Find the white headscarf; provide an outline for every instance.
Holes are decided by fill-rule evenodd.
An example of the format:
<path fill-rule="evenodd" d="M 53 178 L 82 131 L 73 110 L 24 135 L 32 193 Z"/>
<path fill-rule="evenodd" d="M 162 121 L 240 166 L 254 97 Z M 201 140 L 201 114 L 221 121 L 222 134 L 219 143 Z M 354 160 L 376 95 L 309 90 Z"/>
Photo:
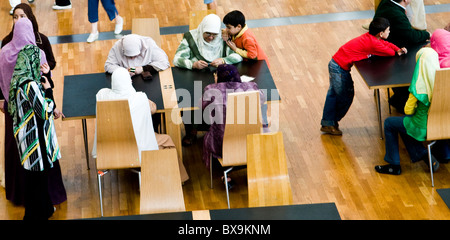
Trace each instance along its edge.
<path fill-rule="evenodd" d="M 200 53 L 204 58 L 210 62 L 221 57 L 223 48 L 223 41 L 221 35 L 221 21 L 220 17 L 215 14 L 210 14 L 204 17 L 202 21 L 199 25 L 197 29 L 190 30 L 190 32 L 197 46 Z M 214 33 L 218 34 L 214 39 L 214 40 L 209 43 L 204 40 L 203 35 L 204 32 Z"/>
<path fill-rule="evenodd" d="M 112 73 L 119 67 L 129 68 L 130 67 L 138 67 L 148 65 L 152 66 L 159 71 L 167 69 L 170 65 L 167 54 L 160 48 L 152 38 L 133 34 L 125 36 L 115 43 L 111 49 L 105 64 L 105 71 Z"/>
<path fill-rule="evenodd" d="M 107 88 L 104 88 L 99 91 L 96 96 L 97 101 L 102 100 L 109 100 L 128 99 L 132 122 L 137 144 L 139 149 L 139 159 L 141 156 L 141 151 L 150 150 L 158 150 L 158 145 L 155 136 L 152 120 L 150 107 L 148 98 L 146 94 L 142 92 L 137 92 L 132 85 L 132 81 L 128 71 L 124 68 L 120 67 L 113 72 L 111 79 L 112 80 L 111 89 Z M 94 144 L 94 148 L 92 152 L 92 156 L 96 157 L 96 138 Z"/>

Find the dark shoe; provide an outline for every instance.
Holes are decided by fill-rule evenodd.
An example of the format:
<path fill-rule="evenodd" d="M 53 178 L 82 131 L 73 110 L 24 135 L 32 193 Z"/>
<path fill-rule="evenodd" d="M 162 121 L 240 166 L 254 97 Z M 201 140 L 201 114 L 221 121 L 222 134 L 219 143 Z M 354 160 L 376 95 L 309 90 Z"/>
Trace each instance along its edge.
<path fill-rule="evenodd" d="M 229 180 L 228 181 L 227 180 L 228 190 L 232 189 L 235 184 L 235 183 L 232 179 L 228 177 Z M 221 179 L 224 184 L 224 178 L 222 175 Z"/>
<path fill-rule="evenodd" d="M 401 173 L 401 169 L 400 165 L 386 164 L 388 165 L 381 165 L 375 166 L 375 170 L 379 173 L 386 174 L 396 175 L 400 175 Z"/>
<path fill-rule="evenodd" d="M 332 135 L 342 135 L 342 131 L 336 126 L 322 126 L 320 130 L 321 131 L 324 133 Z"/>
<path fill-rule="evenodd" d="M 182 145 L 185 146 L 190 146 L 194 143 L 197 138 L 197 131 L 193 131 L 188 134 L 186 134 L 186 135 L 182 140 Z"/>
<path fill-rule="evenodd" d="M 439 168 L 439 162 L 433 155 L 432 153 L 431 157 L 433 169 L 433 172 L 436 172 Z M 429 160 L 427 156 L 426 158 L 421 159 L 426 163 L 426 164 L 429 168 L 430 167 L 429 164 Z"/>

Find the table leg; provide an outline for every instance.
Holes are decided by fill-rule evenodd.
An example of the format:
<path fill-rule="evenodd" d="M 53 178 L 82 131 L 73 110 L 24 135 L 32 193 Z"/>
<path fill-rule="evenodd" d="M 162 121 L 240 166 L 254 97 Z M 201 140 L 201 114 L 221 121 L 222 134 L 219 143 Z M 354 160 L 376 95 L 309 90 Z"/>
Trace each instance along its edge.
<path fill-rule="evenodd" d="M 387 88 L 388 101 L 389 111 L 390 116 L 391 114 L 391 107 L 389 102 L 390 100 L 390 88 Z"/>
<path fill-rule="evenodd" d="M 84 140 L 85 151 L 87 167 L 87 170 L 90 170 L 89 157 L 88 145 L 87 130 L 86 119 L 82 119 L 83 136 Z"/>
<path fill-rule="evenodd" d="M 379 89 L 375 89 L 375 95 L 376 101 L 375 99 L 377 110 L 377 115 L 379 124 L 380 138 L 381 139 L 383 139 L 383 130 L 381 118 L 381 111 L 380 100 L 380 96 Z"/>

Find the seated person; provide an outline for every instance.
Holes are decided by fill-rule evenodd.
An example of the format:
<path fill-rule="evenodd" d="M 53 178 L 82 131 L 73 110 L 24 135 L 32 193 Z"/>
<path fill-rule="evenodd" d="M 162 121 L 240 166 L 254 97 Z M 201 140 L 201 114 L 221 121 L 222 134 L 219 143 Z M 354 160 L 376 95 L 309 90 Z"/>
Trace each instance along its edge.
<path fill-rule="evenodd" d="M 265 104 L 266 98 L 262 91 L 258 87 L 256 83 L 252 82 L 242 82 L 237 68 L 233 65 L 224 64 L 219 66 L 216 73 L 214 75 L 216 83 L 205 86 L 202 104 L 202 109 L 205 110 L 205 108 L 213 109 L 212 111 L 203 115 L 210 118 L 204 120 L 211 123 L 210 127 L 203 140 L 203 160 L 207 168 L 209 168 L 209 158 L 211 153 L 213 158 L 222 158 L 222 147 L 225 128 L 227 93 L 234 92 L 242 92 L 258 90 L 260 91 L 260 99 L 263 119 L 266 119 L 266 113 L 267 109 Z M 222 99 L 214 99 L 218 95 L 218 91 L 220 91 Z M 216 109 L 220 109 L 224 111 L 220 113 L 215 112 Z M 214 108 L 208 107 L 211 104 L 215 104 Z M 231 179 L 228 179 L 229 187 L 231 183 Z M 217 120 L 217 116 L 221 116 L 218 122 Z M 260 126 L 264 126 L 262 122 Z"/>
<path fill-rule="evenodd" d="M 411 84 L 409 88 L 410 93 L 409 98 L 405 106 L 405 112 L 408 116 L 392 117 L 388 117 L 385 121 L 384 129 L 385 137 L 385 143 L 386 153 L 384 159 L 388 164 L 376 166 L 375 170 L 380 173 L 396 175 L 402 174 L 401 173 L 398 134 L 401 136 L 412 162 L 423 160 L 428 163 L 428 151 L 422 142 L 426 140 L 428 111 L 432 100 L 432 95 L 433 91 L 435 74 L 436 70 L 440 69 L 438 55 L 432 48 L 426 47 L 418 51 L 416 55 L 416 67 L 420 71 L 415 71 Z M 432 166 L 434 172 L 439 168 L 439 163 L 432 154 Z"/>
<path fill-rule="evenodd" d="M 430 47 L 434 49 L 438 53 L 440 66 L 442 68 L 450 68 L 450 23 L 443 29 L 436 29 L 433 33 L 430 40 Z M 434 144 L 433 149 L 433 153 L 437 159 L 441 162 L 448 162 L 450 158 L 450 140 L 439 140 Z"/>
<path fill-rule="evenodd" d="M 135 136 L 139 151 L 139 158 L 142 151 L 151 150 L 155 150 L 167 148 L 176 148 L 170 136 L 155 133 L 153 129 L 153 124 L 151 116 L 151 113 L 156 111 L 156 105 L 150 100 L 148 98 L 146 94 L 142 92 L 136 92 L 132 85 L 132 81 L 129 73 L 125 68 L 119 67 L 113 73 L 111 79 L 111 89 L 106 88 L 100 89 L 96 96 L 97 101 L 101 100 L 105 100 L 128 99 L 131 117 Z M 182 162 L 179 158 L 179 163 L 181 178 L 182 182 L 188 181 L 189 177 Z M 94 144 L 92 152 L 93 157 L 96 158 L 96 147 L 97 141 L 95 136 Z"/>
<path fill-rule="evenodd" d="M 110 51 L 107 59 L 105 63 L 105 71 L 112 74 L 117 68 L 122 67 L 128 69 L 131 76 L 142 74 L 144 78 L 151 78 L 151 70 L 161 71 L 170 67 L 167 54 L 162 49 L 156 45 L 155 41 L 151 38 L 134 34 L 130 34 L 123 37 L 118 41 L 114 45 Z"/>
<path fill-rule="evenodd" d="M 178 47 L 174 57 L 173 64 L 177 67 L 189 69 L 204 69 L 208 67 L 208 64 L 217 67 L 221 64 L 234 64 L 242 61 L 242 57 L 229 48 L 222 39 L 221 34 L 221 20 L 216 14 L 209 14 L 204 18 L 197 28 L 185 33 L 183 39 Z"/>
<path fill-rule="evenodd" d="M 418 30 L 413 27 L 406 13 L 406 7 L 410 4 L 410 0 L 382 0 L 375 12 L 374 18 L 381 17 L 388 19 L 390 23 L 390 29 L 391 33 L 386 40 L 394 44 L 399 47 L 406 47 L 408 48 L 425 42 L 430 39 L 430 33 L 425 30 Z M 404 107 L 409 95 L 408 87 L 396 87 L 392 89 L 394 93 L 389 100 L 390 105 L 394 106 L 398 112 L 403 113 Z"/>
<path fill-rule="evenodd" d="M 450 68 L 450 23 L 443 29 L 436 29 L 433 33 L 430 40 L 430 47 L 432 48 L 438 53 L 439 57 L 440 67 L 443 68 Z"/>
<path fill-rule="evenodd" d="M 258 43 L 255 36 L 251 31 L 246 24 L 244 14 L 237 10 L 235 10 L 225 15 L 223 19 L 226 29 L 223 34 L 223 39 L 232 50 L 236 52 L 245 59 L 261 60 L 265 60 L 270 69 L 270 66 L 267 55 L 265 53 Z"/>

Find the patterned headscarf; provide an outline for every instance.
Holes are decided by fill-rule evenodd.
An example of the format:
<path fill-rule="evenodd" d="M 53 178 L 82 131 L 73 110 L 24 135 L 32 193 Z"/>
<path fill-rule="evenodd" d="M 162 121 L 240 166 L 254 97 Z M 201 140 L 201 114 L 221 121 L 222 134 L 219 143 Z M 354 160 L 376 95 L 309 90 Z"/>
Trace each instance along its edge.
<path fill-rule="evenodd" d="M 9 93 L 8 110 L 13 118 L 14 122 L 16 122 L 17 118 L 16 92 L 21 85 L 26 82 L 31 81 L 36 81 L 40 85 L 40 50 L 37 46 L 33 45 L 26 45 L 19 53 L 18 55 L 11 82 Z"/>
<path fill-rule="evenodd" d="M 436 70 L 440 69 L 439 60 L 437 52 L 431 48 L 427 47 L 424 47 L 417 52 L 416 57 L 416 64 L 413 76 L 409 90 L 417 99 L 425 105 L 429 106 L 431 102 L 433 91 Z"/>
<path fill-rule="evenodd" d="M 240 75 L 236 66 L 229 64 L 221 64 L 223 65 L 219 65 L 217 69 L 217 81 L 218 83 L 223 82 L 241 82 L 241 80 Z"/>

